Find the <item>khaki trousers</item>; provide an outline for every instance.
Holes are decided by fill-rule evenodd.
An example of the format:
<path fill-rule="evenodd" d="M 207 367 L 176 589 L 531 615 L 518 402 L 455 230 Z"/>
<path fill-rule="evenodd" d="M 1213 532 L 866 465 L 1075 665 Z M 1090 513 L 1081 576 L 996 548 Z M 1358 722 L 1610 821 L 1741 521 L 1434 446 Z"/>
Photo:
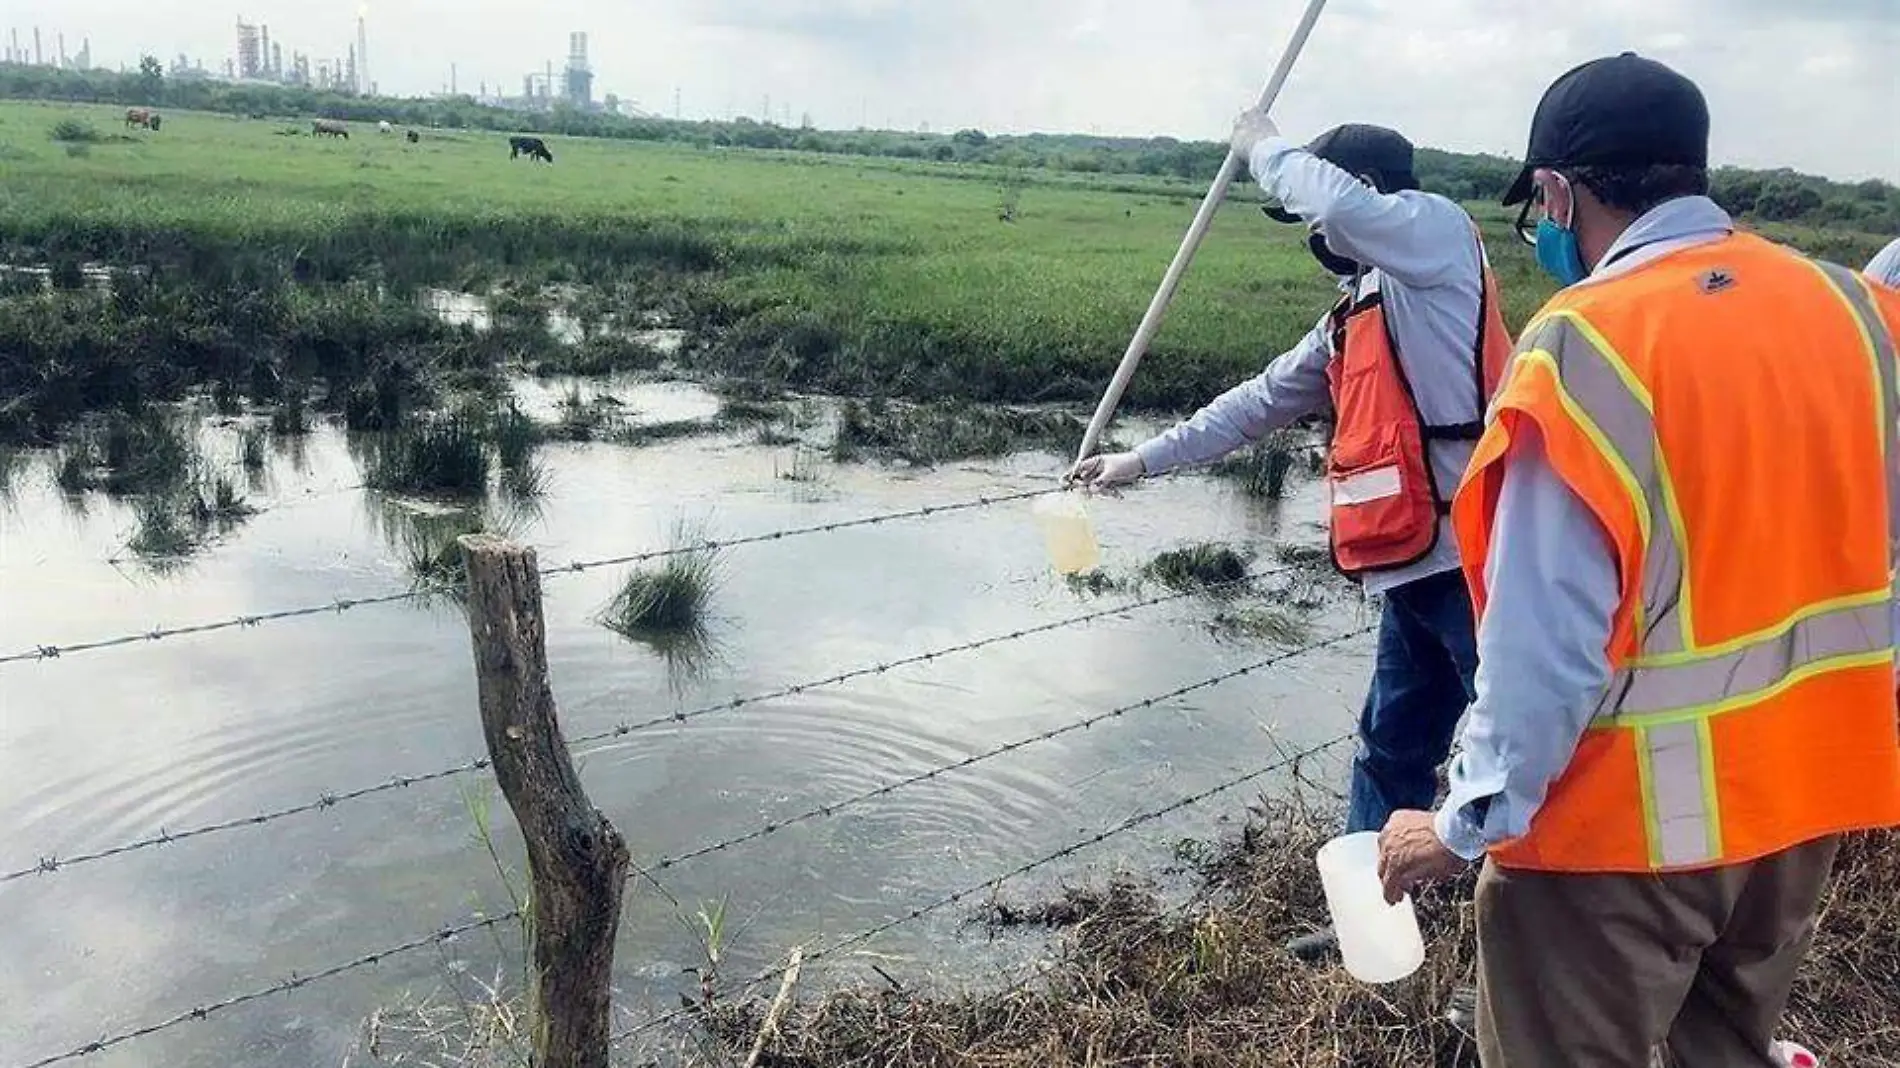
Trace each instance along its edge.
<path fill-rule="evenodd" d="M 1649 875 L 1542 873 L 1484 865 L 1476 893 L 1479 963 L 1478 1038 L 1483 1068 L 1648 1068 L 1659 1049 L 1662 1063 L 1681 1068 L 1769 1068 L 1769 1050 L 1799 965 L 1807 950 L 1839 840 L 1831 836 L 1749 863 L 1703 871 Z"/>

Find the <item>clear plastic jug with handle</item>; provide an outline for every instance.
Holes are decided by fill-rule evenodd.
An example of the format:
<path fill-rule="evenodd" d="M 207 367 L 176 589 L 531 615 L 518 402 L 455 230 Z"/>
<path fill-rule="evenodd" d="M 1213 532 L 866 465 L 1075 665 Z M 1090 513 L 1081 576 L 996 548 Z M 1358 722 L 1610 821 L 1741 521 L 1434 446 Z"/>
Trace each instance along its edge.
<path fill-rule="evenodd" d="M 1357 980 L 1377 984 L 1393 982 L 1411 975 L 1424 963 L 1425 951 L 1413 904 L 1408 895 L 1397 905 L 1387 905 L 1378 873 L 1378 833 L 1369 831 L 1336 837 L 1320 849 L 1317 858 L 1324 893 L 1346 970 Z"/>
<path fill-rule="evenodd" d="M 1080 493 L 1058 492 L 1039 497 L 1031 509 L 1043 534 L 1048 554 L 1057 572 L 1066 575 L 1080 574 L 1095 569 L 1100 561 L 1099 550 Z"/>

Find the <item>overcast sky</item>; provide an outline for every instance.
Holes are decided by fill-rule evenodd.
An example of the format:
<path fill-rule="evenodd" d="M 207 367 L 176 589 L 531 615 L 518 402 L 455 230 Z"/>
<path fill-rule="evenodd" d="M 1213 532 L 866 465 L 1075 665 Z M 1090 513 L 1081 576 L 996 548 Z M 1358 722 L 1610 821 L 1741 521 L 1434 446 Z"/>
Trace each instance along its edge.
<path fill-rule="evenodd" d="M 445 88 L 454 63 L 464 92 L 486 81 L 518 93 L 523 72 L 563 61 L 570 29 L 589 32 L 599 95 L 615 92 L 649 110 L 671 115 L 677 90 L 686 117 L 758 116 L 768 95 L 776 118 L 811 116 L 820 126 L 1068 131 L 1223 138 L 1235 112 L 1258 93 L 1304 5 L 1303 0 L 373 0 L 367 5 L 372 75 L 386 93 L 423 94 Z M 1541 4 L 1512 0 L 1332 0 L 1275 111 L 1284 129 L 1302 138 L 1339 121 L 1369 121 L 1395 126 L 1423 145 L 1521 155 L 1531 112 L 1548 81 L 1579 61 L 1628 48 L 1659 58 L 1695 78 L 1711 100 L 1716 161 L 1900 181 L 1900 0 L 1618 0 Z M 135 63 L 140 51 L 191 55 L 217 71 L 235 51 L 235 17 L 265 23 L 284 50 L 340 57 L 353 39 L 357 0 L 136 0 L 4 0 L 2 28 L 41 26 L 47 49 L 61 31 L 71 52 L 89 35 L 97 64 Z"/>

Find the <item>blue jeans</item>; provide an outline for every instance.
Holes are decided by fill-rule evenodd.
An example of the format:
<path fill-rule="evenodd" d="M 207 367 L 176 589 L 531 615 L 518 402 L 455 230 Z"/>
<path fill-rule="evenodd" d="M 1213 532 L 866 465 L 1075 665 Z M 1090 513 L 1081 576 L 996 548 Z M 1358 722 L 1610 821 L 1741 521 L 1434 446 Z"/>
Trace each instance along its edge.
<path fill-rule="evenodd" d="M 1359 725 L 1360 746 L 1352 769 L 1347 832 L 1382 830 L 1392 812 L 1402 809 L 1431 810 L 1436 802 L 1438 769 L 1448 757 L 1457 724 L 1475 694 L 1473 681 L 1477 660 L 1473 614 L 1462 572 L 1452 570 L 1394 587 L 1385 594 L 1373 677 Z"/>

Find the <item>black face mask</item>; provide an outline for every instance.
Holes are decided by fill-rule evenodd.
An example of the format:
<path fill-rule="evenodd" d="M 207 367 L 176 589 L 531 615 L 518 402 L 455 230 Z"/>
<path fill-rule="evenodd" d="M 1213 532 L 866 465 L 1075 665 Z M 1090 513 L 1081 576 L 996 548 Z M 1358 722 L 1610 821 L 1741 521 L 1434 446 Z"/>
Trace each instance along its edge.
<path fill-rule="evenodd" d="M 1324 235 L 1316 232 L 1309 235 L 1308 242 L 1309 250 L 1314 257 L 1328 272 L 1341 277 L 1351 277 L 1361 273 L 1362 267 L 1357 261 L 1337 254 L 1327 245 Z"/>

